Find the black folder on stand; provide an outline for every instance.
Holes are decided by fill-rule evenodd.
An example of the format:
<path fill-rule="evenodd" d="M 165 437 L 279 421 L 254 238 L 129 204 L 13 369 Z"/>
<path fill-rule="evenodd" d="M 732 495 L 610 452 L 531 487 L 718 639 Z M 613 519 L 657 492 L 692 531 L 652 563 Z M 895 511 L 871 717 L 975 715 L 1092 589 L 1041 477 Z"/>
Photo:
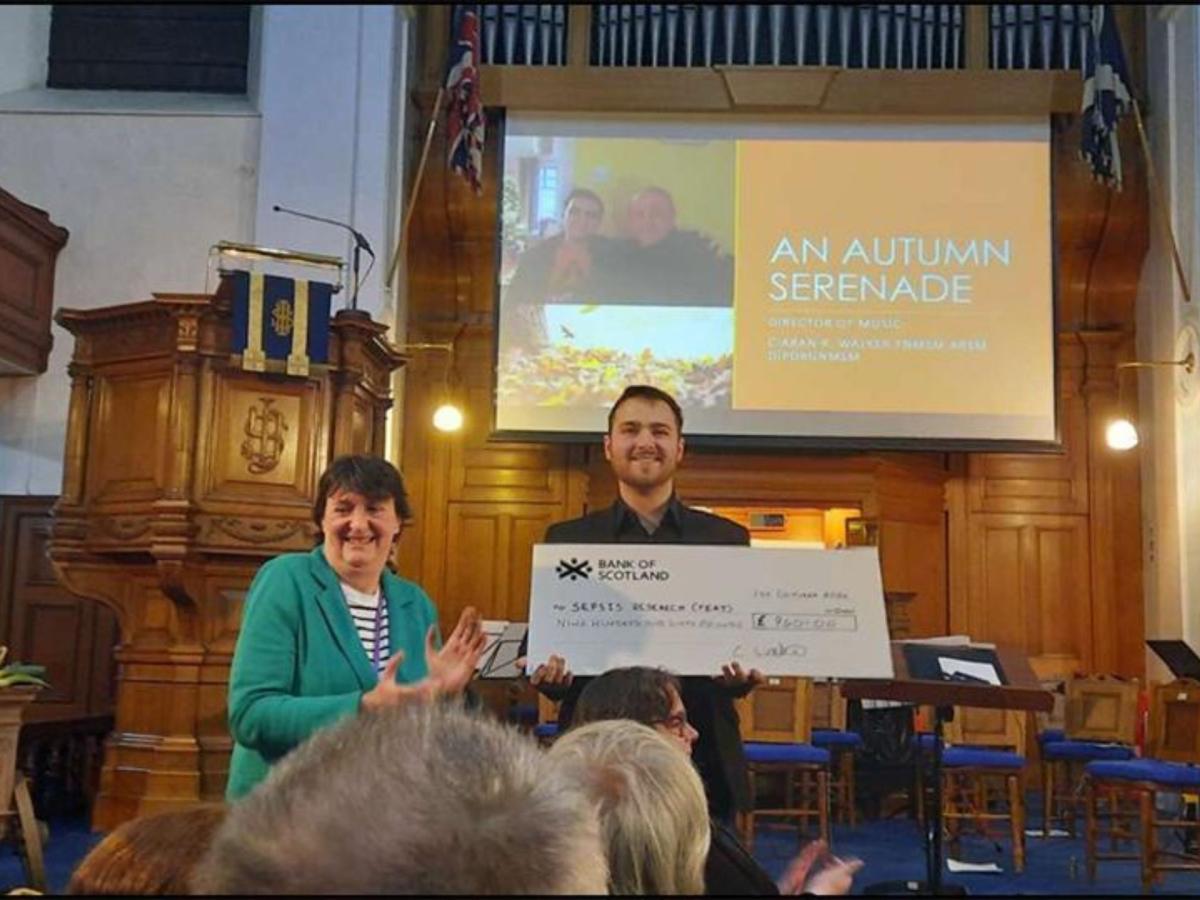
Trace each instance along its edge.
<path fill-rule="evenodd" d="M 1147 640 L 1146 643 L 1171 671 L 1176 678 L 1190 678 L 1200 680 L 1200 658 L 1184 640 Z"/>

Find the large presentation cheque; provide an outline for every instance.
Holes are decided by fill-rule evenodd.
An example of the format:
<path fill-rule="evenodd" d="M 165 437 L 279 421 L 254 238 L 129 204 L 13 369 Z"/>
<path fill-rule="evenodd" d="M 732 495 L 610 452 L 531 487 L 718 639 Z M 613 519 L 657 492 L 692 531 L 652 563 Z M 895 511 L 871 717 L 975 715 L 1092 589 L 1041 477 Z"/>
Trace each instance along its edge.
<path fill-rule="evenodd" d="M 852 678 L 892 678 L 893 674 L 877 550 L 872 547 L 835 550 L 754 548 L 717 546 L 557 544 L 534 547 L 528 652 L 531 669 L 554 653 L 564 656 L 572 672 L 582 675 L 597 675 L 611 668 L 634 665 L 662 666 L 680 675 L 714 675 L 731 659 L 770 675 Z"/>

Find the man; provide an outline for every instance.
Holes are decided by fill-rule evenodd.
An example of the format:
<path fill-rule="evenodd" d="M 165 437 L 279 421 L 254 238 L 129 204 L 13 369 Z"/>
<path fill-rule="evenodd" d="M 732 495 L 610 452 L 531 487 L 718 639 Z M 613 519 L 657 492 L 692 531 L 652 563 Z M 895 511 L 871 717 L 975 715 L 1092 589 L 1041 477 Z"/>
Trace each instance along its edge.
<path fill-rule="evenodd" d="M 231 808 L 193 882 L 194 891 L 210 894 L 424 894 L 491 895 L 604 894 L 609 875 L 595 806 L 578 780 L 513 728 L 447 703 L 367 711 L 315 734 L 272 768 L 269 778 Z"/>
<path fill-rule="evenodd" d="M 854 874 L 863 864 L 856 859 L 841 860 L 831 855 L 827 845 L 821 841 L 810 842 L 789 865 L 778 886 L 746 850 L 732 831 L 717 821 L 709 823 L 711 838 L 704 869 L 705 893 L 710 896 L 741 896 L 809 893 L 816 894 L 847 894 L 851 886 Z M 580 694 L 571 729 L 590 723 L 618 719 L 629 719 L 654 728 L 674 743 L 685 754 L 691 754 L 698 733 L 689 724 L 687 710 L 682 701 L 680 681 L 666 670 L 644 667 L 628 667 L 610 670 L 592 680 Z"/>
<path fill-rule="evenodd" d="M 626 388 L 609 412 L 604 451 L 618 481 L 619 497 L 613 506 L 576 519 L 551 525 L 545 536 L 545 543 L 650 543 L 748 546 L 750 536 L 745 528 L 729 520 L 684 506 L 674 494 L 674 474 L 684 455 L 682 410 L 672 396 L 653 386 L 635 385 Z M 683 677 L 683 701 L 699 734 L 693 756 L 706 787 L 711 811 L 723 821 L 749 806 L 749 787 L 746 761 L 739 732 L 739 719 L 732 700 L 748 693 L 764 678 L 756 669 L 746 674 L 736 661 L 724 666 L 720 677 Z M 530 681 L 549 697 L 561 700 L 560 728 L 569 727 L 575 704 L 588 679 L 572 679 L 562 658 L 554 657 L 535 671 Z"/>
<path fill-rule="evenodd" d="M 678 229 L 676 208 L 671 194 L 661 187 L 648 187 L 634 195 L 629 204 L 626 228 L 629 238 L 606 254 L 598 275 L 597 290 L 602 300 L 615 303 L 698 306 L 731 306 L 733 301 L 733 260 L 707 237 L 695 231 Z"/>

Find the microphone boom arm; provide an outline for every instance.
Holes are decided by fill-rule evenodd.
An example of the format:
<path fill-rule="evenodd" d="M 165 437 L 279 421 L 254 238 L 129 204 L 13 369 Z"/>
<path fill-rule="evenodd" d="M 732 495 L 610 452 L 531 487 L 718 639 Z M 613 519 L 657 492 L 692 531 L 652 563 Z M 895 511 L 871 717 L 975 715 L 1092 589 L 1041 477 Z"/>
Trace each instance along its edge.
<path fill-rule="evenodd" d="M 354 286 L 349 305 L 349 310 L 356 311 L 359 292 L 361 284 L 360 273 L 360 251 L 366 251 L 374 262 L 376 256 L 366 238 L 361 232 L 344 222 L 295 210 L 277 204 L 272 207 L 273 211 L 340 227 L 345 229 L 354 237 L 355 243 L 352 266 L 353 270 Z"/>

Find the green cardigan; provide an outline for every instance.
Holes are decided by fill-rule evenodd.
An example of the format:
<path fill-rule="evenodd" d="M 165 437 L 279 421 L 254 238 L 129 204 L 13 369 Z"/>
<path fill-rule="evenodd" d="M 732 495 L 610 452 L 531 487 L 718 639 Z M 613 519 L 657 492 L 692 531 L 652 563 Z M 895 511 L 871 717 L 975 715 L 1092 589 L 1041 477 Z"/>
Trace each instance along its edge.
<path fill-rule="evenodd" d="M 270 765 L 318 730 L 358 711 L 362 696 L 379 681 L 359 638 L 336 574 L 319 546 L 308 553 L 288 553 L 271 560 L 260 569 L 249 588 L 231 669 L 228 708 L 230 730 L 234 743 L 226 795 L 231 801 L 243 796 L 265 778 Z M 406 654 L 396 680 L 413 684 L 428 675 L 423 644 L 428 628 L 433 624 L 438 645 L 436 610 L 422 588 L 385 570 L 381 579 L 388 612 L 390 642 L 389 655 L 403 649 Z"/>

